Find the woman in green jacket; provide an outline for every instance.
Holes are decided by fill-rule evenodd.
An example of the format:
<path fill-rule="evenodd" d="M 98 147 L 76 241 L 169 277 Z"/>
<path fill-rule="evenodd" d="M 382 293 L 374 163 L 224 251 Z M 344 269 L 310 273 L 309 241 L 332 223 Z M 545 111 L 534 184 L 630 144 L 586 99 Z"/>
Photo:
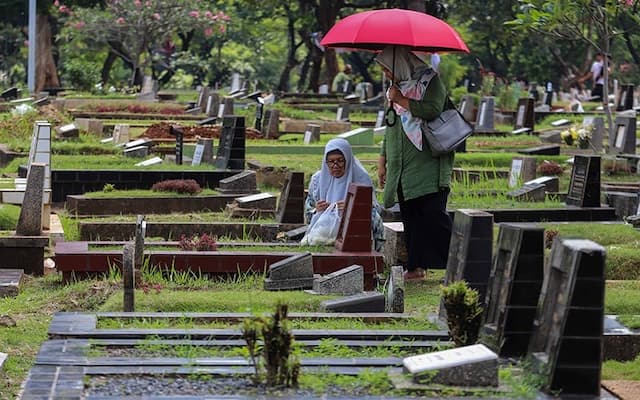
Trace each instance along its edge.
<path fill-rule="evenodd" d="M 446 208 L 454 158 L 454 153 L 433 157 L 420 128 L 422 120 L 433 120 L 445 109 L 447 92 L 438 75 L 406 47 L 392 46 L 386 48 L 376 57 L 376 61 L 381 65 L 387 78 L 394 82 L 387 92 L 387 100 L 392 103 L 397 115 L 394 123 L 392 115 L 387 127 L 378 166 L 378 178 L 384 189 L 384 207 L 392 207 L 397 199 L 399 204 L 408 256 L 405 274 L 405 280 L 424 280 L 427 268 L 446 268 L 452 223 Z"/>

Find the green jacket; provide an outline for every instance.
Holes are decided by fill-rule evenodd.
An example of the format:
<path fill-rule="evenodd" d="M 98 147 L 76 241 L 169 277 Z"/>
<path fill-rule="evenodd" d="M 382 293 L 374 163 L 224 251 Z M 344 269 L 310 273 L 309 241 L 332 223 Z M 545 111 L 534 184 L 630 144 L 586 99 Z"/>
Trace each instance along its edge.
<path fill-rule="evenodd" d="M 388 208 L 395 204 L 397 196 L 398 186 L 401 185 L 404 199 L 408 200 L 439 191 L 442 188 L 449 187 L 452 173 L 454 158 L 454 152 L 438 157 L 433 157 L 428 146 L 428 142 L 423 138 L 423 150 L 419 152 L 406 136 L 399 117 L 395 125 L 386 127 L 385 136 L 380 154 L 385 157 L 387 171 L 383 205 Z M 447 96 L 446 89 L 437 74 L 431 80 L 425 91 L 422 100 L 410 100 L 409 108 L 413 116 L 429 121 L 437 117 L 444 109 Z"/>

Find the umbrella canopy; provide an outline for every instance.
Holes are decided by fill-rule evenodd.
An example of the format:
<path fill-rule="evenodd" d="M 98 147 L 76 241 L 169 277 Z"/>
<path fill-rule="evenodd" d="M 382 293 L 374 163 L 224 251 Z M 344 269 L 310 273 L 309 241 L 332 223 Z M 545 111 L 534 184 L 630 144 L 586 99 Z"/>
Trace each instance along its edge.
<path fill-rule="evenodd" d="M 349 16 L 336 23 L 325 35 L 320 44 L 329 47 L 370 50 L 375 51 L 390 45 L 402 45 L 411 47 L 415 51 L 438 52 L 469 52 L 468 48 L 455 30 L 445 22 L 428 14 L 404 9 L 382 9 L 357 13 Z"/>

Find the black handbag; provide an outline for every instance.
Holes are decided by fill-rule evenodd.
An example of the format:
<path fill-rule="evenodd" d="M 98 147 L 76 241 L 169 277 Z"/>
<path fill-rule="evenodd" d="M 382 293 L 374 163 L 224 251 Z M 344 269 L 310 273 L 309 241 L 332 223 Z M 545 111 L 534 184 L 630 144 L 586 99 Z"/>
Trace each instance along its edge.
<path fill-rule="evenodd" d="M 452 152 L 468 137 L 473 133 L 473 127 L 464 118 L 453 104 L 449 98 L 447 98 L 447 105 L 449 108 L 445 110 L 434 120 L 422 122 L 422 130 L 431 150 L 432 155 L 435 157 Z"/>

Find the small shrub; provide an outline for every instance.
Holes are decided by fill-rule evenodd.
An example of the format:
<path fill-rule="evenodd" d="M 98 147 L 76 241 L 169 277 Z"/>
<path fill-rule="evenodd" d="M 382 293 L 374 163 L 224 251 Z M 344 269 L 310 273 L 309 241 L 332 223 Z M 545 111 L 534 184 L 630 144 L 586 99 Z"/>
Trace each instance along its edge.
<path fill-rule="evenodd" d="M 450 335 L 457 346 L 462 346 L 471 345 L 477 342 L 482 316 L 483 310 L 480 304 L 478 291 L 467 286 L 466 281 L 457 281 L 445 286 L 440 287 L 445 309 L 447 314 L 447 323 Z"/>
<path fill-rule="evenodd" d="M 547 176 L 559 176 L 563 174 L 563 168 L 557 163 L 550 161 L 545 160 L 538 166 L 537 171 L 540 175 Z"/>
<path fill-rule="evenodd" d="M 184 235 L 181 235 L 179 243 L 180 248 L 185 251 L 217 251 L 217 244 L 216 237 L 207 235 L 206 233 L 200 236 L 196 235 L 192 237 L 188 237 Z"/>
<path fill-rule="evenodd" d="M 102 191 L 106 193 L 112 192 L 115 190 L 115 186 L 114 184 L 106 183 L 103 187 Z"/>
<path fill-rule="evenodd" d="M 198 183 L 192 179 L 181 180 L 177 179 L 175 180 L 167 180 L 155 183 L 151 189 L 152 191 L 171 192 L 182 194 L 189 194 L 193 195 L 198 193 L 202 191 L 202 189 Z"/>
<path fill-rule="evenodd" d="M 294 337 L 288 321 L 288 305 L 279 302 L 276 306 L 276 310 L 271 318 L 255 317 L 248 319 L 243 322 L 242 334 L 247 344 L 247 349 L 255 369 L 255 380 L 260 380 L 262 367 L 266 368 L 266 385 L 271 387 L 278 386 L 290 387 L 297 386 L 300 368 L 300 362 L 294 354 Z M 259 350 L 257 344 L 260 338 L 263 343 L 261 350 L 262 356 L 262 364 L 257 357 Z"/>

